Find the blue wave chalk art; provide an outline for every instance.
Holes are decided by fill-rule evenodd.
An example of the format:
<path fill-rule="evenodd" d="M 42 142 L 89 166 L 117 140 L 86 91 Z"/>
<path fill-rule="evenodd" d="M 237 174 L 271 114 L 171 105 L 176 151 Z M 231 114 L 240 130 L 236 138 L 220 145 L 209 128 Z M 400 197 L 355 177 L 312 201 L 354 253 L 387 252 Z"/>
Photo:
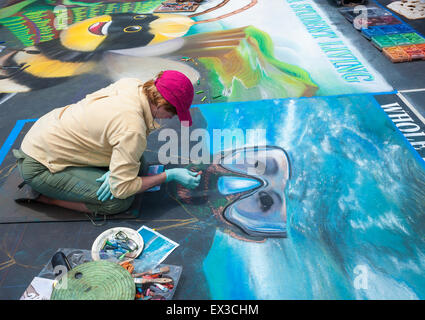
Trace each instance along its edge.
<path fill-rule="evenodd" d="M 373 98 L 366 94 L 317 98 L 270 100 L 241 103 L 227 103 L 199 106 L 211 137 L 214 129 L 240 129 L 266 128 L 266 144 L 284 149 L 290 158 L 291 174 L 283 194 L 279 194 L 286 202 L 287 238 L 268 238 L 261 242 L 236 237 L 217 228 L 212 246 L 202 265 L 212 299 L 425 299 L 425 278 L 422 258 L 425 252 L 425 168 L 424 163 Z M 239 141 L 238 145 L 244 145 L 246 141 Z"/>

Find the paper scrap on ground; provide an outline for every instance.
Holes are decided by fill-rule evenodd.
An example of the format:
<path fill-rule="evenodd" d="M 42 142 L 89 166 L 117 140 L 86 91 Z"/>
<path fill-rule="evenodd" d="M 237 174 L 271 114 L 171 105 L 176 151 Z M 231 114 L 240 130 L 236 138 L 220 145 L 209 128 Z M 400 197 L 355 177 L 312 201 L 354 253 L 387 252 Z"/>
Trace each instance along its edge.
<path fill-rule="evenodd" d="M 50 297 L 52 293 L 54 280 L 46 279 L 38 277 L 35 277 L 30 284 L 21 297 L 20 300 L 50 300 Z"/>
<path fill-rule="evenodd" d="M 144 241 L 144 246 L 143 250 L 141 254 L 133 263 L 137 272 L 142 272 L 154 268 L 165 260 L 171 252 L 179 246 L 179 244 L 166 237 L 155 231 L 146 226 L 142 226 L 138 231 L 142 237 Z"/>

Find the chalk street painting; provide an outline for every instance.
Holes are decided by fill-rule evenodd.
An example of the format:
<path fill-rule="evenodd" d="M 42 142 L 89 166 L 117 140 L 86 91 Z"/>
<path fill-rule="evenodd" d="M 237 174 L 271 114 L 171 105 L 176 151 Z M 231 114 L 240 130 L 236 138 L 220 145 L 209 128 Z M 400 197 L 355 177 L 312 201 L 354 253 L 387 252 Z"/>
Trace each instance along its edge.
<path fill-rule="evenodd" d="M 175 222 L 176 232 L 187 232 L 180 244 L 182 259 L 188 259 L 184 270 L 196 284 L 197 297 L 221 299 L 425 299 L 424 258 L 425 241 L 423 212 L 425 195 L 425 164 L 372 96 L 363 93 L 391 91 L 391 87 L 329 20 L 324 12 L 311 0 L 287 0 L 203 1 L 196 12 L 158 14 L 153 12 L 163 1 L 122 1 L 26 0 L 12 2 L 0 10 L 2 50 L 0 58 L 0 95 L 18 95 L 2 104 L 10 109 L 13 98 L 28 101 L 27 119 L 32 119 L 36 109 L 46 103 L 40 97 L 54 94 L 54 87 L 88 75 L 98 74 L 110 82 L 122 77 L 136 77 L 145 81 L 163 69 L 177 69 L 187 74 L 195 85 L 197 104 L 193 111 L 194 129 L 203 128 L 214 138 L 214 129 L 235 130 L 266 129 L 262 144 L 253 145 L 236 137 L 237 147 L 230 151 L 228 147 L 204 142 L 210 157 L 219 160 L 211 164 L 178 164 L 202 172 L 200 188 L 188 190 L 171 183 L 142 198 L 143 219 L 161 219 Z M 87 90 L 82 83 L 74 80 L 72 90 Z M 246 159 L 242 166 L 227 160 Z M 193 227 L 182 231 L 178 226 Z"/>
<path fill-rule="evenodd" d="M 188 233 L 184 245 L 188 248 L 201 246 L 203 254 L 193 266 L 194 270 L 203 269 L 209 299 L 421 299 L 425 296 L 422 255 L 425 244 L 423 211 L 425 195 L 425 164 L 372 97 L 364 94 L 340 97 L 324 97 L 210 104 L 198 107 L 205 121 L 211 141 L 216 129 L 240 130 L 267 127 L 264 145 L 253 147 L 244 140 L 245 135 L 234 133 L 233 151 L 223 154 L 215 164 L 207 165 L 188 164 L 189 169 L 203 171 L 200 187 L 193 191 L 170 185 L 160 192 L 149 195 L 150 200 L 143 209 L 145 214 L 154 217 L 162 217 L 167 211 L 199 228 Z M 252 165 L 227 164 L 226 158 L 253 158 L 255 152 L 257 161 L 243 161 Z M 258 173 L 248 169 L 262 167 L 258 162 L 267 163 L 265 172 Z M 210 147 L 211 155 L 221 147 Z"/>
<path fill-rule="evenodd" d="M 85 73 L 99 73 L 113 80 L 126 76 L 148 79 L 162 69 L 175 69 L 185 72 L 193 81 L 201 85 L 205 96 L 204 103 L 309 96 L 361 92 L 390 91 L 390 87 L 338 31 L 314 3 L 308 0 L 266 1 L 252 0 L 242 4 L 238 1 L 212 1 L 201 5 L 196 13 L 152 13 L 161 1 L 119 2 L 94 3 L 90 1 L 76 2 L 72 1 L 26 0 L 0 10 L 0 23 L 11 40 L 4 44 L 0 61 L 1 67 L 0 93 L 26 92 L 50 87 Z M 271 18 L 264 20 L 265 15 Z"/>

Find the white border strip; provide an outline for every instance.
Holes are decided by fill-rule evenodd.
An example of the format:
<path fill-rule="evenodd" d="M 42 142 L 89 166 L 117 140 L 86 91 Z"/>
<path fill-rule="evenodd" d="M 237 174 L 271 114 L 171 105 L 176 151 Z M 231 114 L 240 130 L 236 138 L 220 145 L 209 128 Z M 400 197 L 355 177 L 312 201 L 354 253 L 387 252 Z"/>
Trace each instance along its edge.
<path fill-rule="evenodd" d="M 425 119 L 414 107 L 402 94 L 401 91 L 396 94 L 411 110 L 418 118 L 425 126 Z M 425 91 L 425 89 L 419 89 L 417 90 L 421 90 Z M 410 91 L 408 92 L 412 92 L 414 91 Z"/>
<path fill-rule="evenodd" d="M 398 92 L 403 93 L 419 92 L 421 92 L 425 91 L 425 88 L 421 88 L 423 89 L 416 89 L 402 90 L 398 90 Z"/>
<path fill-rule="evenodd" d="M 7 93 L 6 96 L 1 99 L 0 100 L 0 104 L 4 103 L 5 102 L 15 96 L 18 93 Z"/>

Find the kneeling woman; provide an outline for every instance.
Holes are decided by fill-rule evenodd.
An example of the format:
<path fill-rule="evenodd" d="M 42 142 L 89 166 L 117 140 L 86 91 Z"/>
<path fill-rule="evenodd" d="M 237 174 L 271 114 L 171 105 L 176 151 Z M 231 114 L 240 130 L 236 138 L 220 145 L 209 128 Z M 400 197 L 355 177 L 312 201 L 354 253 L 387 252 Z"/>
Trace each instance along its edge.
<path fill-rule="evenodd" d="M 88 95 L 77 103 L 53 110 L 39 119 L 25 136 L 20 150 L 13 150 L 18 163 L 18 167 L 25 184 L 18 193 L 14 201 L 35 201 L 58 206 L 82 212 L 106 215 L 123 212 L 131 206 L 135 194 L 143 192 L 157 185 L 173 180 L 190 189 L 199 186 L 200 176 L 186 169 L 179 168 L 166 170 L 162 173 L 152 176 L 139 176 L 142 155 L 147 145 L 147 137 L 158 125 L 153 119 L 163 119 L 178 116 L 183 125 L 191 125 L 191 116 L 189 111 L 194 95 L 194 90 L 191 82 L 185 75 L 177 71 L 167 70 L 159 74 L 156 78 L 145 83 L 133 78 L 124 78 L 106 87 Z"/>

